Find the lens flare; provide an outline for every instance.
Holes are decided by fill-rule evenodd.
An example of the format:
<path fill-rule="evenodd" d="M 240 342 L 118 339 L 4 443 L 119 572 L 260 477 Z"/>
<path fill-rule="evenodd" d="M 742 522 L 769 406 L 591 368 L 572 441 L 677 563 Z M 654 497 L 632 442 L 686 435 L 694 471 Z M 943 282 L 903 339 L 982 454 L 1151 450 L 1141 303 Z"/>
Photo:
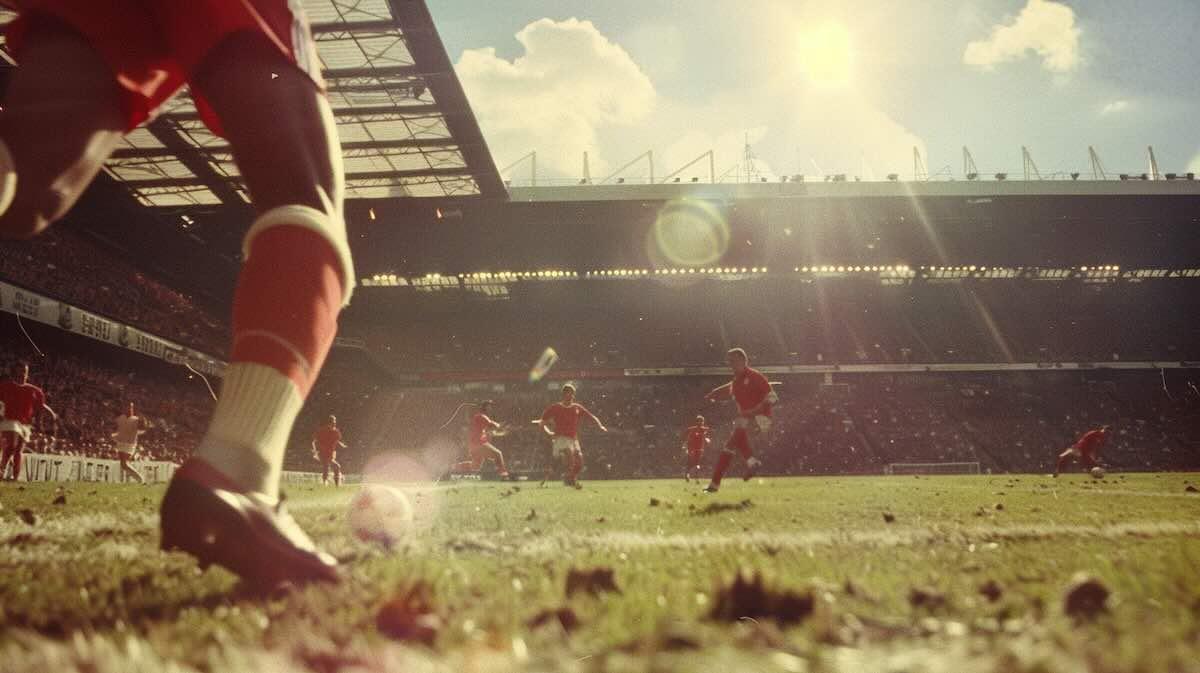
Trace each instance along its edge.
<path fill-rule="evenodd" d="M 702 200 L 682 199 L 667 202 L 659 212 L 648 236 L 647 251 L 652 261 L 659 267 L 698 267 L 711 264 L 722 258 L 728 248 L 730 240 L 730 228 L 723 214 L 712 203 Z"/>

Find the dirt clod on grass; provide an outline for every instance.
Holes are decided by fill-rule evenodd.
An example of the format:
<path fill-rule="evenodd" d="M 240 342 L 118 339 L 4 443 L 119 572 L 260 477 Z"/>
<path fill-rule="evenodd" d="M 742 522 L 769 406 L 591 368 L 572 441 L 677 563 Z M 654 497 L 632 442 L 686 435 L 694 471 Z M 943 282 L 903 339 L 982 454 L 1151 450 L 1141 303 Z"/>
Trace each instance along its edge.
<path fill-rule="evenodd" d="M 1193 485 L 1189 485 L 1185 488 L 1185 492 L 1194 493 L 1200 492 L 1200 489 Z"/>
<path fill-rule="evenodd" d="M 890 512 L 883 512 L 882 517 L 885 523 L 894 523 L 896 519 L 895 515 Z"/>
<path fill-rule="evenodd" d="M 745 499 L 737 503 L 712 502 L 704 507 L 694 511 L 695 515 L 711 515 L 729 512 L 743 511 L 752 508 L 754 503 L 749 499 Z"/>
<path fill-rule="evenodd" d="M 429 646 L 433 645 L 442 627 L 442 619 L 434 609 L 432 590 L 428 584 L 422 581 L 418 581 L 399 593 L 380 607 L 376 615 L 376 627 L 380 633 L 395 640 L 420 643 Z"/>
<path fill-rule="evenodd" d="M 985 597 L 992 603 L 998 601 L 1003 594 L 1003 589 L 995 580 L 989 579 L 978 588 L 978 592 Z"/>
<path fill-rule="evenodd" d="M 615 573 L 613 569 L 608 567 L 595 567 L 587 569 L 577 569 L 573 568 L 569 570 L 566 581 L 566 596 L 570 597 L 577 593 L 583 592 L 594 596 L 606 592 L 622 593 L 615 581 Z"/>
<path fill-rule="evenodd" d="M 718 588 L 714 593 L 716 598 L 708 619 L 716 621 L 732 622 L 764 619 L 773 620 L 781 624 L 798 623 L 811 615 L 814 609 L 814 597 L 811 589 L 800 592 L 767 586 L 762 573 L 743 569 L 726 585 Z"/>
<path fill-rule="evenodd" d="M 538 628 L 553 623 L 560 625 L 563 631 L 568 633 L 577 628 L 580 624 L 580 620 L 574 610 L 568 607 L 562 607 L 560 608 L 543 610 L 527 621 L 527 625 L 531 628 Z"/>
<path fill-rule="evenodd" d="M 945 595 L 935 589 L 927 587 L 914 587 L 910 589 L 908 596 L 908 601 L 911 606 L 915 608 L 920 608 L 933 609 L 943 607 L 947 600 Z"/>
<path fill-rule="evenodd" d="M 1082 574 L 1077 574 L 1065 592 L 1063 608 L 1066 614 L 1078 620 L 1091 620 L 1107 611 L 1107 601 L 1110 593 L 1106 586 L 1098 579 Z"/>
<path fill-rule="evenodd" d="M 39 522 L 33 511 L 27 508 L 18 510 L 17 514 L 24 523 L 31 526 L 35 525 Z"/>

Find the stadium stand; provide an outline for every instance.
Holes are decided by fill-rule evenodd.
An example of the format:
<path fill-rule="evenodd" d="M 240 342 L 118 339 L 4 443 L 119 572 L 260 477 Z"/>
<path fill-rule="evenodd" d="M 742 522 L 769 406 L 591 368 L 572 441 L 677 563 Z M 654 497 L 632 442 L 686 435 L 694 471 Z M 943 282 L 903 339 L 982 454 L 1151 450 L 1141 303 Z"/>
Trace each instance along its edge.
<path fill-rule="evenodd" d="M 70 304 L 75 305 L 210 354 L 219 356 L 227 350 L 228 327 L 219 319 L 185 295 L 144 274 L 133 264 L 65 228 L 56 228 L 39 237 L 25 241 L 7 241 L 0 249 L 0 279 Z"/>

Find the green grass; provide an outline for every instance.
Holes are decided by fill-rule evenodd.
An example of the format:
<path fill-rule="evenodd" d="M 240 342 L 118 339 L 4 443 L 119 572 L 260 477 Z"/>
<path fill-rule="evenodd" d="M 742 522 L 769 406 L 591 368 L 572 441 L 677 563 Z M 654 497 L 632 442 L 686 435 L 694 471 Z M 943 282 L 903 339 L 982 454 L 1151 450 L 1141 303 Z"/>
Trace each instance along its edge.
<path fill-rule="evenodd" d="M 578 492 L 559 486 L 471 484 L 406 488 L 417 509 L 417 527 L 399 548 L 388 551 L 352 539 L 344 513 L 354 488 L 299 487 L 290 493 L 294 514 L 319 542 L 345 562 L 346 582 L 263 599 L 239 591 L 235 578 L 216 568 L 201 573 L 186 556 L 158 552 L 156 513 L 161 487 L 68 485 L 65 505 L 54 505 L 55 486 L 0 484 L 0 669 L 7 671 L 267 670 L 338 671 L 1054 671 L 1200 671 L 1200 494 L 1185 493 L 1185 482 L 1200 484 L 1198 475 L 1137 474 L 1096 481 L 1083 476 L 901 477 L 732 480 L 714 497 L 683 481 L 589 482 Z M 740 567 L 763 571 L 769 588 L 812 594 L 816 608 L 799 624 L 778 627 L 768 616 L 723 623 L 707 618 L 720 590 Z M 392 640 L 375 629 L 377 607 L 418 580 L 429 583 L 444 625 L 432 647 Z M 1078 571 L 1098 578 L 1111 592 L 1107 612 L 1080 623 L 1063 613 L 1064 592 Z M 565 597 L 570 568 L 611 567 L 621 592 Z M 533 629 L 528 621 L 542 610 L 571 608 L 581 624 L 569 634 L 554 623 Z M 912 606 L 909 592 L 918 587 L 943 595 L 943 605 Z M 994 603 L 977 591 L 989 579 L 1003 590 Z M 737 505 L 749 498 L 750 505 L 706 514 L 711 503 Z M 17 514 L 26 507 L 40 519 L 29 526 Z"/>

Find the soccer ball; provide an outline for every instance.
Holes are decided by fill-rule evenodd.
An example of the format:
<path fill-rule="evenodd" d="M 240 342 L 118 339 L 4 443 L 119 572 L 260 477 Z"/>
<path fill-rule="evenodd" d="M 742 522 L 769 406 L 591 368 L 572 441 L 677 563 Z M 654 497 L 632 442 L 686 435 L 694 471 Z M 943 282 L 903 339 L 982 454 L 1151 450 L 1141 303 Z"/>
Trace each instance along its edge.
<path fill-rule="evenodd" d="M 361 540 L 391 546 L 397 542 L 411 530 L 414 515 L 412 506 L 406 496 L 399 489 L 379 484 L 368 484 L 363 486 L 350 502 L 349 522 L 355 537 Z"/>
<path fill-rule="evenodd" d="M 1091 476 L 1096 479 L 1100 479 L 1104 477 L 1106 473 L 1103 467 L 1096 466 L 1090 469 Z"/>

